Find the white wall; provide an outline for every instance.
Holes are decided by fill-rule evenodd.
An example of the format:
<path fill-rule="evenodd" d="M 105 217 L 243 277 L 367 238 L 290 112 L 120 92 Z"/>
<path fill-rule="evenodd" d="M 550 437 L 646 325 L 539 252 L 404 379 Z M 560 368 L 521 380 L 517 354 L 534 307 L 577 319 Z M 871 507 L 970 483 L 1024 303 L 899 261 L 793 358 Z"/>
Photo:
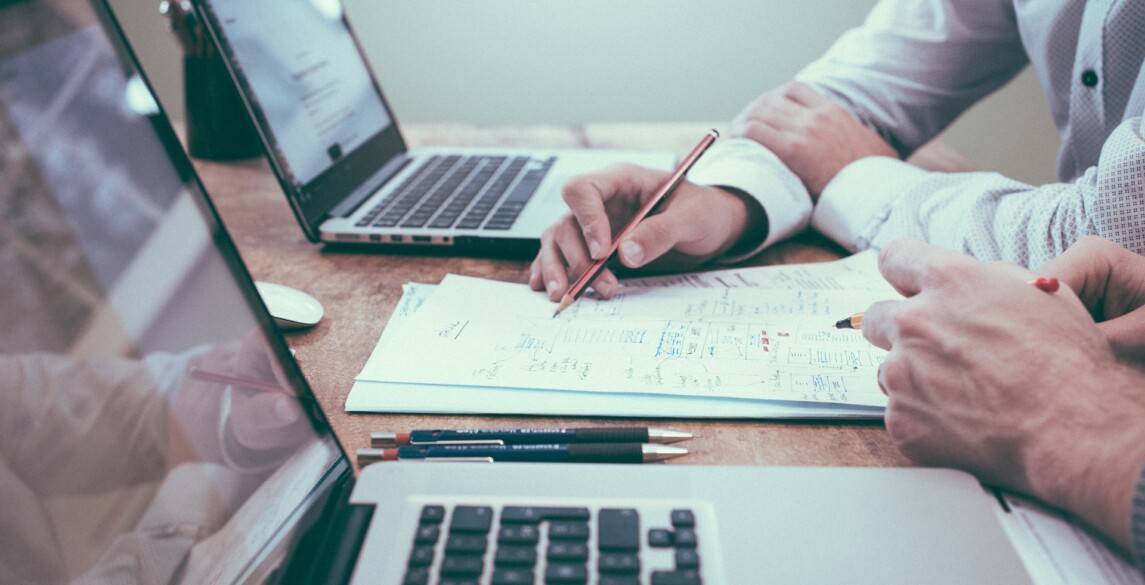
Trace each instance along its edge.
<path fill-rule="evenodd" d="M 352 23 L 394 109 L 402 122 L 525 123 L 565 123 L 619 121 L 709 121 L 730 119 L 754 96 L 789 79 L 800 67 L 823 52 L 842 31 L 860 22 L 875 0 L 487 0 L 344 0 Z M 983 167 L 1031 182 L 1051 182 L 1058 140 L 1040 92 L 1028 71 L 1014 83 L 967 114 L 947 133 L 946 140 Z M 112 0 L 171 114 L 182 115 L 178 55 L 151 0 Z"/>

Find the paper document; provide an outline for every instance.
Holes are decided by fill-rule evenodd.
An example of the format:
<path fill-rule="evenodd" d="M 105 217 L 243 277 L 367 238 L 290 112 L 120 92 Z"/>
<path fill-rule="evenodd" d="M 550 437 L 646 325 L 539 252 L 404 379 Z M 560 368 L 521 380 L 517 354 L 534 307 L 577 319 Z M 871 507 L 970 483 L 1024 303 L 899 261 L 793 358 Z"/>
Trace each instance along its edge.
<path fill-rule="evenodd" d="M 394 342 L 379 345 L 359 376 L 359 381 L 444 386 L 487 387 L 783 401 L 835 403 L 880 407 L 886 399 L 878 389 L 874 374 L 884 352 L 870 345 L 859 332 L 833 329 L 834 321 L 866 308 L 872 301 L 899 297 L 878 275 L 873 252 L 830 263 L 764 267 L 626 281 L 614 300 L 583 298 L 555 319 L 552 302 L 525 286 L 450 275 L 407 317 Z"/>
<path fill-rule="evenodd" d="M 1079 525 L 1031 500 L 1007 494 L 1002 496 L 1007 510 L 998 513 L 1003 526 L 1024 563 L 1033 581 L 1039 585 L 1145 585 L 1145 581 L 1135 567 Z"/>

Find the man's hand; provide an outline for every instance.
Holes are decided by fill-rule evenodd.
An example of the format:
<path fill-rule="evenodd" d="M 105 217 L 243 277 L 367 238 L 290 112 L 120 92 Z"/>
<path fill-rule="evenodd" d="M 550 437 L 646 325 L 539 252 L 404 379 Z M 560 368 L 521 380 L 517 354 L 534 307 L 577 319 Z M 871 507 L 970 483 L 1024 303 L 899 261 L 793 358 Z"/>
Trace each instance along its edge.
<path fill-rule="evenodd" d="M 983 264 L 967 256 L 914 241 L 896 241 L 884 249 L 879 258 L 882 273 L 908 300 L 876 303 L 865 313 L 861 331 L 872 343 L 890 351 L 880 368 L 880 383 L 890 397 L 884 420 L 891 438 L 906 456 L 921 464 L 964 468 L 988 483 L 1033 495 L 1052 505 L 1071 511 L 1125 546 L 1128 540 L 1130 502 L 1145 456 L 1145 373 L 1120 361 L 1082 303 L 1067 286 L 1049 294 L 1029 284 L 1030 273 L 1011 264 Z M 1058 274 L 1069 284 L 1073 275 Z"/>
<path fill-rule="evenodd" d="M 1042 275 L 1055 277 L 1073 288 L 1086 306 L 1120 359 L 1139 363 L 1145 368 L 1145 258 L 1107 240 L 1094 236 L 1089 236 L 1077 242 L 1060 256 L 1043 266 L 1039 271 Z"/>
<path fill-rule="evenodd" d="M 814 200 L 818 198 L 829 181 L 848 164 L 867 156 L 883 156 L 898 157 L 898 153 L 876 133 L 859 122 L 848 112 L 807 85 L 799 82 L 793 82 L 763 94 L 748 106 L 732 123 L 731 135 L 755 140 L 770 150 L 793 172 L 800 177 Z"/>
<path fill-rule="evenodd" d="M 551 300 L 558 301 L 568 288 L 570 275 L 579 275 L 595 260 L 608 254 L 614 236 L 668 177 L 670 173 L 629 165 L 625 165 L 574 178 L 564 187 L 563 196 L 571 211 L 542 234 L 540 250 L 531 267 L 529 283 L 534 290 L 546 290 Z M 693 267 L 728 250 L 738 242 L 753 219 L 750 203 L 723 189 L 699 186 L 684 180 L 660 207 L 660 211 L 646 218 L 619 244 L 618 256 L 624 266 L 635 268 L 651 265 L 663 268 L 683 269 Z M 616 277 L 610 270 L 603 270 L 593 283 L 594 291 L 603 298 L 612 298 L 618 285 Z"/>

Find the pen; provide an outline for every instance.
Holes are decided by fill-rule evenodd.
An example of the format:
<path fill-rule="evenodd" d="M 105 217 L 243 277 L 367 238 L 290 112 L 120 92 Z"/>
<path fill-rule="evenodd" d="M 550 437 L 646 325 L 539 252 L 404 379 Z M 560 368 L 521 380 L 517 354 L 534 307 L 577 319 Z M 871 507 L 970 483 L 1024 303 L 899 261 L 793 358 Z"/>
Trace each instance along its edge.
<path fill-rule="evenodd" d="M 684 158 L 673 172 L 612 240 L 607 254 L 593 262 L 574 282 L 562 298 L 553 316 L 554 318 L 579 298 L 603 269 L 608 261 L 616 252 L 621 241 L 673 191 L 680 184 L 687 173 L 719 135 L 718 131 L 711 129 L 690 153 Z"/>
<path fill-rule="evenodd" d="M 1039 277 L 1039 278 L 1029 280 L 1028 283 L 1043 291 L 1051 294 L 1059 290 L 1060 284 L 1056 278 Z M 835 328 L 840 329 L 849 329 L 860 330 L 863 317 L 863 312 L 854 314 L 850 317 L 840 320 L 835 323 Z"/>
<path fill-rule="evenodd" d="M 605 428 L 527 428 L 505 429 L 439 430 L 415 430 L 407 432 L 373 432 L 370 436 L 372 447 L 391 447 L 407 445 L 431 445 L 458 444 L 479 445 L 605 443 L 672 443 L 693 438 L 691 433 L 666 429 L 643 427 Z"/>
<path fill-rule="evenodd" d="M 359 464 L 380 461 L 413 460 L 429 460 L 495 462 L 493 461 L 569 463 L 642 463 L 659 461 L 687 454 L 687 449 L 668 445 L 632 443 L 591 443 L 587 444 L 503 445 L 436 445 L 404 446 L 393 448 L 360 448 L 357 453 Z"/>
<path fill-rule="evenodd" d="M 290 393 L 280 386 L 262 381 L 239 377 L 201 369 L 195 365 L 188 368 L 188 375 L 192 378 L 198 380 L 242 387 L 250 389 L 268 392 Z"/>

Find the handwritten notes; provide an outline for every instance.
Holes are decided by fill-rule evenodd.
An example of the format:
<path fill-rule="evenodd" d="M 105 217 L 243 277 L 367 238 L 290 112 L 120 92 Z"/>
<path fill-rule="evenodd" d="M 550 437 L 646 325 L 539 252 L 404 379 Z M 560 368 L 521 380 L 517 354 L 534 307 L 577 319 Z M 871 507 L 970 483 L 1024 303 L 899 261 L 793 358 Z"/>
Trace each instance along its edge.
<path fill-rule="evenodd" d="M 866 308 L 873 301 L 898 297 L 876 272 L 873 254 L 867 253 L 832 263 L 740 269 L 626 281 L 619 295 L 608 302 L 585 297 L 554 319 L 553 302 L 521 285 L 450 275 L 405 320 L 403 327 L 371 356 L 358 380 L 400 383 L 536 389 L 842 403 L 877 406 L 885 405 L 885 398 L 878 389 L 874 373 L 884 354 L 855 331 L 833 329 L 833 321 Z"/>

